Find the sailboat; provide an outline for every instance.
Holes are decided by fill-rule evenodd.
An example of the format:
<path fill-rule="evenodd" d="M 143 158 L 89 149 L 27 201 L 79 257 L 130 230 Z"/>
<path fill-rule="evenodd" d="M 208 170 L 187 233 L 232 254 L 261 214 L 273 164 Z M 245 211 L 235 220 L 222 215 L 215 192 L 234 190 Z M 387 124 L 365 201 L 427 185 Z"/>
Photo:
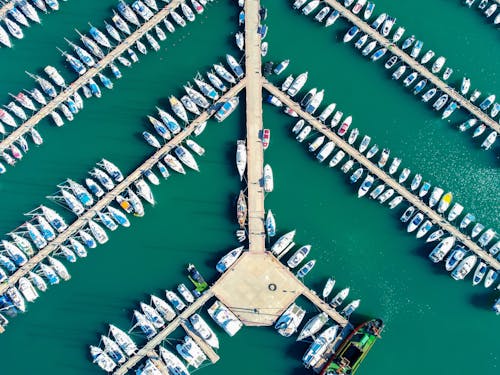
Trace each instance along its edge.
<path fill-rule="evenodd" d="M 247 207 L 246 198 L 242 190 L 240 193 L 237 202 L 237 220 L 240 227 L 240 228 L 244 229 L 246 223 L 247 215 Z"/>
<path fill-rule="evenodd" d="M 238 172 L 240 176 L 240 180 L 242 180 L 246 167 L 247 162 L 246 141 L 244 140 L 238 140 L 237 142 L 236 159 L 236 164 Z"/>

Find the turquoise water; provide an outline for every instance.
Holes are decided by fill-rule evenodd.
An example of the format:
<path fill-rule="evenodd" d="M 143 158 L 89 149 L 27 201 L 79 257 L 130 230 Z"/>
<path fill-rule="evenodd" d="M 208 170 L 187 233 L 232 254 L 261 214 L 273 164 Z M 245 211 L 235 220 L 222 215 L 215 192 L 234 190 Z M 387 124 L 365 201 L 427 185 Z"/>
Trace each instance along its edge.
<path fill-rule="evenodd" d="M 264 106 L 264 124 L 272 130 L 271 145 L 265 156 L 275 172 L 275 191 L 266 197 L 266 206 L 275 212 L 279 233 L 297 228 L 297 244 L 313 244 L 312 256 L 319 261 L 305 283 L 319 291 L 328 275 L 337 277 L 337 288 L 351 285 L 351 297 L 363 299 L 355 320 L 376 316 L 385 319 L 388 328 L 361 368 L 359 374 L 475 373 L 494 374 L 498 372 L 497 344 L 498 318 L 488 310 L 497 294 L 466 282 L 453 282 L 441 267 L 432 265 L 425 257 L 431 249 L 407 235 L 397 220 L 402 211 L 390 211 L 369 200 L 358 200 L 340 170 L 317 164 L 307 151 L 307 142 L 299 145 L 289 134 L 294 121 L 273 107 Z M 196 140 L 207 149 L 206 156 L 198 159 L 202 172 L 173 177 L 153 190 L 158 204 L 146 208 L 146 217 L 132 220 L 132 227 L 111 233 L 109 243 L 89 252 L 88 258 L 68 267 L 72 275 L 71 281 L 50 289 L 37 303 L 29 306 L 29 313 L 14 319 L 0 339 L 3 371 L 24 374 L 97 374 L 101 371 L 89 361 L 87 345 L 97 343 L 108 322 L 127 329 L 131 324 L 132 310 L 149 295 L 187 281 L 183 269 L 188 262 L 194 262 L 207 279 L 215 280 L 214 265 L 221 254 L 236 246 L 234 204 L 240 187 L 233 162 L 236 140 L 244 136 L 244 105 L 222 124 L 210 122 L 204 134 Z M 402 164 L 455 194 L 455 198 L 489 227 L 499 228 L 500 176 L 498 169 L 498 148 L 483 153 L 470 137 L 456 131 L 453 126 L 467 116 L 463 113 L 454 114 L 448 124 L 391 79 L 383 67 L 363 59 L 352 45 L 344 45 L 340 40 L 349 26 L 342 20 L 327 30 L 291 9 L 291 1 L 275 0 L 262 3 L 269 8 L 269 60 L 291 59 L 290 73 L 310 72 L 308 86 L 326 88 L 325 102 L 333 101 L 346 113 L 353 114 L 353 126 L 404 160 Z M 30 151 L 24 160 L 0 179 L 0 201 L 3 211 L 0 228 L 3 234 L 23 223 L 23 213 L 47 201 L 45 196 L 55 193 L 55 186 L 67 177 L 82 181 L 89 169 L 103 156 L 111 160 L 128 173 L 153 152 L 139 134 L 148 127 L 145 115 L 154 112 L 155 105 L 165 106 L 168 94 L 180 94 L 180 89 L 197 71 L 204 72 L 229 51 L 236 55 L 233 35 L 239 10 L 231 0 L 215 1 L 196 23 L 169 36 L 159 53 L 151 52 L 130 69 L 123 68 L 124 79 L 115 82 L 115 90 L 104 92 L 101 100 L 87 100 L 85 110 L 61 129 L 44 120 L 38 127 L 46 143 Z M 425 0 L 411 4 L 378 0 L 376 12 L 387 11 L 425 42 L 424 49 L 431 48 L 448 57 L 457 83 L 465 73 L 484 92 L 497 92 L 498 86 L 498 31 L 475 12 L 461 6 L 459 1 Z M 93 1 L 74 0 L 61 4 L 61 11 L 43 17 L 43 26 L 32 26 L 12 50 L 0 50 L 0 87 L 5 104 L 8 93 L 33 86 L 24 71 L 36 72 L 48 64 L 64 69 L 55 46 L 64 47 L 63 36 L 76 41 L 75 29 L 86 30 L 88 20 L 98 27 L 110 16 L 114 1 Z M 299 360 L 307 345 L 280 337 L 271 329 L 245 328 L 232 339 L 219 330 L 221 361 L 200 371 L 208 375 L 233 373 L 304 374 Z"/>

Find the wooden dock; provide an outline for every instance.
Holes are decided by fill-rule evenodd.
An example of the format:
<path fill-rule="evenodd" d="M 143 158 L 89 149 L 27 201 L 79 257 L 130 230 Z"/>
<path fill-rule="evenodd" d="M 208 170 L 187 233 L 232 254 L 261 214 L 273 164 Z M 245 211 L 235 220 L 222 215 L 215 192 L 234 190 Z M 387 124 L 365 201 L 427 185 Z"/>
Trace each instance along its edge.
<path fill-rule="evenodd" d="M 260 6 L 260 0 L 246 0 L 245 5 L 245 64 L 247 81 L 246 94 L 246 126 L 247 134 L 246 145 L 247 149 L 248 217 L 248 228 L 249 250 L 253 252 L 265 252 L 265 237 L 264 220 L 265 214 L 264 203 L 263 170 L 264 157 L 261 136 L 263 128 L 262 107 L 261 39 L 257 31 L 260 20 L 259 12 Z"/>
<path fill-rule="evenodd" d="M 0 11 L 0 19 L 2 19 L 6 16 L 7 12 L 13 8 L 15 4 L 16 3 L 12 0 L 10 0 L 1 6 Z M 10 35 L 9 36 L 10 38 Z"/>
<path fill-rule="evenodd" d="M 9 147 L 21 136 L 29 131 L 67 99 L 76 91 L 88 82 L 88 80 L 107 67 L 112 61 L 123 53 L 147 32 L 149 31 L 166 17 L 172 9 L 176 8 L 183 0 L 171 0 L 173 1 L 161 9 L 149 20 L 143 24 L 130 35 L 114 48 L 102 59 L 93 67 L 88 69 L 86 73 L 82 75 L 61 92 L 53 99 L 40 109 L 31 117 L 17 128 L 0 142 L 0 153 Z"/>
<path fill-rule="evenodd" d="M 479 246 L 466 235 L 461 232 L 444 218 L 426 204 L 418 197 L 401 185 L 384 171 L 353 147 L 313 116 L 303 111 L 299 104 L 295 102 L 288 96 L 268 81 L 264 79 L 263 87 L 296 112 L 312 126 L 318 131 L 334 142 L 336 146 L 343 150 L 371 173 L 375 177 L 383 182 L 402 196 L 425 215 L 444 230 L 449 233 L 471 250 L 491 267 L 496 270 L 500 270 L 500 262 Z"/>
<path fill-rule="evenodd" d="M 129 357 L 127 361 L 119 367 L 112 373 L 115 375 L 123 375 L 133 368 L 146 356 L 158 357 L 154 349 L 158 346 L 176 329 L 180 326 L 183 320 L 187 319 L 204 305 L 209 299 L 213 297 L 213 293 L 211 290 L 207 290 L 204 294 L 197 299 L 194 303 L 190 305 L 173 320 L 162 330 L 155 335 L 146 345 L 138 350 L 134 356 Z M 218 359 L 218 355 L 217 357 L 212 357 L 217 361 Z"/>
<path fill-rule="evenodd" d="M 346 8 L 340 2 L 333 0 L 324 0 L 327 4 L 341 13 L 341 15 L 353 24 L 359 27 L 362 32 L 368 34 L 370 38 L 374 39 L 382 46 L 387 48 L 389 52 L 397 56 L 406 64 L 420 75 L 427 79 L 440 90 L 445 93 L 460 106 L 468 111 L 474 116 L 495 131 L 500 134 L 500 124 L 494 120 L 458 92 L 456 91 L 445 82 L 429 71 L 426 67 L 415 60 L 396 45 L 392 43 L 369 25 Z"/>
<path fill-rule="evenodd" d="M 28 262 L 9 277 L 8 281 L 0 285 L 0 295 L 4 293 L 6 289 L 15 285 L 20 278 L 24 276 L 66 241 L 85 225 L 88 221 L 94 217 L 96 212 L 101 210 L 111 203 L 120 194 L 136 180 L 142 176 L 142 172 L 153 167 L 163 156 L 188 137 L 194 130 L 197 125 L 207 120 L 211 117 L 212 113 L 203 112 L 184 129 L 139 166 L 112 190 L 95 203 L 96 204 L 78 218 L 63 232 L 54 240 L 28 260 Z M 219 102 L 223 102 L 236 95 L 244 88 L 246 80 L 244 78 L 234 86 L 219 99 Z"/>
<path fill-rule="evenodd" d="M 205 354 L 212 364 L 215 364 L 220 358 L 210 345 L 209 345 L 197 334 L 193 330 L 191 326 L 186 324 L 184 323 L 186 322 L 181 321 L 180 325 L 186 332 L 196 343 L 202 350 Z"/>

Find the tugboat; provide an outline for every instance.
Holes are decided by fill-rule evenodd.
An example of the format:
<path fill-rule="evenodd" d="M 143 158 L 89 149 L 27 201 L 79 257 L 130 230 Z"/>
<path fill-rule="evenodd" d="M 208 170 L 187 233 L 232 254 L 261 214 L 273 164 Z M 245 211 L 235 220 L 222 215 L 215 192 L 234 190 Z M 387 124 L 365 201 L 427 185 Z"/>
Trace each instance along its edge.
<path fill-rule="evenodd" d="M 380 319 L 373 319 L 362 324 L 354 329 L 354 331 L 349 335 L 320 372 L 320 375 L 330 375 L 343 374 L 350 375 L 355 374 L 361 363 L 377 340 L 384 328 L 384 322 Z"/>

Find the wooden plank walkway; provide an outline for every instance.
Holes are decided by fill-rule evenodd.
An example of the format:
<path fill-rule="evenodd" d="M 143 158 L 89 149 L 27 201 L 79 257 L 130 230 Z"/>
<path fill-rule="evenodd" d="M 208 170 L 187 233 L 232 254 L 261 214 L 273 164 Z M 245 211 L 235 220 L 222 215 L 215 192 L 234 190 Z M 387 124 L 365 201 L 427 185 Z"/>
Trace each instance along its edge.
<path fill-rule="evenodd" d="M 159 11 L 148 21 L 142 25 L 113 49 L 93 67 L 88 69 L 86 73 L 82 75 L 61 92 L 31 117 L 17 128 L 0 142 L 0 153 L 6 149 L 20 137 L 29 131 L 67 99 L 76 91 L 88 82 L 88 80 L 107 67 L 109 63 L 122 54 L 147 32 L 149 31 L 166 17 L 172 9 L 176 8 L 183 0 L 171 0 L 173 1 Z"/>
<path fill-rule="evenodd" d="M 154 337 L 143 347 L 138 350 L 135 355 L 131 357 L 123 364 L 112 373 L 115 375 L 123 375 L 125 374 L 139 363 L 145 356 L 149 356 L 154 350 L 158 346 L 176 329 L 179 327 L 182 322 L 201 308 L 213 295 L 212 291 L 209 289 L 192 304 L 190 305 L 161 331 Z"/>
<path fill-rule="evenodd" d="M 246 121 L 247 135 L 246 144 L 247 148 L 248 220 L 248 226 L 249 252 L 265 252 L 265 241 L 264 218 L 265 213 L 264 204 L 263 173 L 263 165 L 264 159 L 262 143 L 260 138 L 263 127 L 262 113 L 261 58 L 261 43 L 260 36 L 257 31 L 260 20 L 259 12 L 260 6 L 260 0 L 245 1 L 245 64 L 247 81 L 246 94 Z"/>
<path fill-rule="evenodd" d="M 353 158 L 377 178 L 381 180 L 389 187 L 393 189 L 402 196 L 420 211 L 438 225 L 444 230 L 449 233 L 471 250 L 479 257 L 496 270 L 500 270 L 500 262 L 493 257 L 486 251 L 481 248 L 466 235 L 461 232 L 455 227 L 411 192 L 401 185 L 384 171 L 332 131 L 313 116 L 303 111 L 299 104 L 295 102 L 288 96 L 268 81 L 264 79 L 263 87 L 296 112 L 318 131 L 334 142 L 336 146 L 340 148 Z"/>
<path fill-rule="evenodd" d="M 190 326 L 184 323 L 186 322 L 181 321 L 180 325 L 186 332 L 196 343 L 203 351 L 208 358 L 211 362 L 213 364 L 215 364 L 220 358 L 210 345 L 209 345 L 197 334 L 192 330 L 191 326 Z"/>
<path fill-rule="evenodd" d="M 463 108 L 470 112 L 474 116 L 495 131 L 500 134 L 500 124 L 494 120 L 458 92 L 456 91 L 426 68 L 426 67 L 418 62 L 398 47 L 372 28 L 365 22 L 355 15 L 348 9 L 341 5 L 340 2 L 332 0 L 324 0 L 328 5 L 342 13 L 342 16 L 355 25 L 359 27 L 361 31 L 369 35 L 369 36 L 402 60 L 410 67 L 426 78 L 441 91 L 449 95 L 450 98 L 455 101 Z"/>
<path fill-rule="evenodd" d="M 13 0 L 9 0 L 11 1 L 7 2 L 1 6 L 0 11 L 0 19 L 3 19 L 8 11 L 12 9 L 14 7 L 15 3 Z M 10 38 L 10 35 L 9 36 Z"/>
<path fill-rule="evenodd" d="M 24 276 L 48 256 L 86 224 L 88 220 L 94 217 L 96 212 L 103 209 L 108 205 L 131 184 L 136 180 L 141 177 L 144 170 L 152 168 L 163 156 L 177 145 L 186 139 L 194 130 L 196 125 L 208 120 L 213 113 L 203 112 L 183 130 L 145 161 L 112 190 L 103 197 L 92 207 L 78 218 L 63 232 L 53 241 L 49 243 L 46 247 L 35 254 L 28 262 L 9 277 L 8 281 L 0 285 L 0 295 L 4 293 L 6 289 L 16 284 L 19 279 Z M 236 95 L 245 87 L 245 78 L 244 78 L 234 86 L 219 99 L 219 102 L 223 102 Z"/>

